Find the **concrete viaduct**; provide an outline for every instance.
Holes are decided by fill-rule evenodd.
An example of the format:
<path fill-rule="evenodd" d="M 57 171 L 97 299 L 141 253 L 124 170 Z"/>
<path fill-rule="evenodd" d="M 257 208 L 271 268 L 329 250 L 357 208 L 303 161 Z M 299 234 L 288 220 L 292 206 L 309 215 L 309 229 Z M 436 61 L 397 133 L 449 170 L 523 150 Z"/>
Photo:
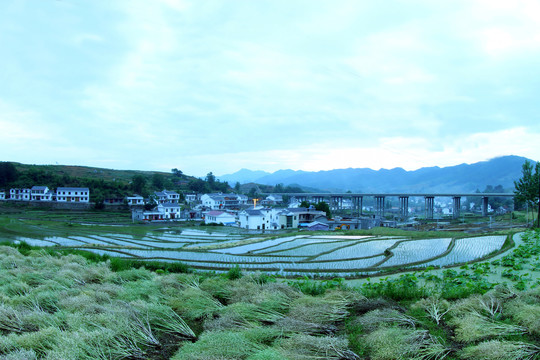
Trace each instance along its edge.
<path fill-rule="evenodd" d="M 385 198 L 390 197 L 395 197 L 399 198 L 400 217 L 404 218 L 408 217 L 409 197 L 424 197 L 425 201 L 426 214 L 426 218 L 433 219 L 434 215 L 434 197 L 448 197 L 453 199 L 453 217 L 457 219 L 460 215 L 462 197 L 472 197 L 481 198 L 482 202 L 482 215 L 487 217 L 488 207 L 488 197 L 500 197 L 513 198 L 515 194 L 507 193 L 409 193 L 278 193 L 273 195 L 278 195 L 294 197 L 300 201 L 309 201 L 315 203 L 326 201 L 332 208 L 339 209 L 343 209 L 343 198 L 350 198 L 352 203 L 352 211 L 355 211 L 362 215 L 363 201 L 364 197 L 373 197 L 375 205 L 374 208 L 376 216 L 384 217 L 385 208 Z M 262 194 L 263 195 L 272 195 L 272 194 Z"/>

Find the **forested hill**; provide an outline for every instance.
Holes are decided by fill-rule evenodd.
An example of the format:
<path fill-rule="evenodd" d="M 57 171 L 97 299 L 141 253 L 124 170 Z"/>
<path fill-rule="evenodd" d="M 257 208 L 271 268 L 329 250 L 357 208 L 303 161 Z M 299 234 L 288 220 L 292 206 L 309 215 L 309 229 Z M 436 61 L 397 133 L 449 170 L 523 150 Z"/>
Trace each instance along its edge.
<path fill-rule="evenodd" d="M 160 191 L 164 189 L 191 192 L 227 192 L 231 190 L 229 183 L 218 181 L 211 172 L 203 179 L 183 174 L 179 169 L 172 169 L 170 173 L 153 171 L 119 170 L 79 166 L 53 165 L 32 165 L 9 162 L 0 162 L 0 190 L 9 191 L 10 188 L 28 188 L 36 185 L 47 186 L 51 189 L 64 186 L 85 187 L 90 187 L 91 201 L 99 202 L 106 198 L 121 198 L 136 193 L 146 197 L 154 191 Z"/>
<path fill-rule="evenodd" d="M 412 171 L 407 171 L 401 168 L 375 170 L 364 168 L 352 168 L 313 172 L 286 170 L 282 170 L 249 180 L 257 183 L 271 185 L 282 184 L 286 185 L 291 184 L 334 191 L 375 192 L 473 192 L 478 189 L 482 190 L 489 185 L 500 185 L 504 188 L 509 190 L 513 189 L 513 181 L 520 178 L 522 166 L 527 159 L 519 156 L 503 156 L 486 161 L 470 164 L 464 164 L 448 167 L 427 167 Z M 249 176 L 248 170 L 243 169 L 237 179 L 234 174 L 219 177 L 233 183 Z"/>

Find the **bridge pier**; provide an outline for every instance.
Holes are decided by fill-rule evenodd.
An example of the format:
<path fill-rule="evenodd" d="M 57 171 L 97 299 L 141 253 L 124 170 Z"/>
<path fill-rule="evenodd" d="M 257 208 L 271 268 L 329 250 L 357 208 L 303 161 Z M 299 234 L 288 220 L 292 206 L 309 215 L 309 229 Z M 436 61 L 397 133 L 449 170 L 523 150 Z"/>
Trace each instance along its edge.
<path fill-rule="evenodd" d="M 331 210 L 336 210 L 336 198 L 334 196 L 330 196 L 329 201 L 329 206 Z"/>
<path fill-rule="evenodd" d="M 400 216 L 402 219 L 406 219 L 408 216 L 408 205 L 409 197 L 407 196 L 401 196 L 399 197 L 400 207 Z"/>
<path fill-rule="evenodd" d="M 355 209 L 357 216 L 361 216 L 362 214 L 363 201 L 363 197 L 361 196 L 352 196 L 351 198 L 352 202 L 353 212 Z"/>
<path fill-rule="evenodd" d="M 382 218 L 384 217 L 385 203 L 385 197 L 383 196 L 375 196 L 375 204 L 376 202 L 375 209 L 375 215 L 380 217 Z"/>
<path fill-rule="evenodd" d="M 320 203 L 324 201 L 324 197 L 320 196 L 313 196 L 312 198 L 312 202 L 316 204 Z"/>
<path fill-rule="evenodd" d="M 458 219 L 460 215 L 461 205 L 461 197 L 457 196 L 454 196 L 453 199 L 453 217 L 454 219 Z"/>
<path fill-rule="evenodd" d="M 486 196 L 482 197 L 482 216 L 484 216 L 484 217 L 488 215 L 488 198 L 489 197 Z"/>
<path fill-rule="evenodd" d="M 334 208 L 337 210 L 342 210 L 343 208 L 343 197 L 341 196 L 332 196 L 332 203 L 334 204 Z"/>
<path fill-rule="evenodd" d="M 433 219 L 434 217 L 434 197 L 432 196 L 425 196 L 425 209 L 426 219 Z"/>

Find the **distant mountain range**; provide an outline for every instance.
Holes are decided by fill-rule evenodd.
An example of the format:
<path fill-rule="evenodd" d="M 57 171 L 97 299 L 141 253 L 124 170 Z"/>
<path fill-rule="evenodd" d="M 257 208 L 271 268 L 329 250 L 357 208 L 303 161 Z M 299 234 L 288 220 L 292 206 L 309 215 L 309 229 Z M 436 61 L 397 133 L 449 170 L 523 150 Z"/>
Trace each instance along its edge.
<path fill-rule="evenodd" d="M 514 188 L 514 180 L 520 179 L 522 166 L 527 158 L 516 156 L 503 156 L 486 161 L 470 164 L 464 164 L 447 167 L 427 167 L 412 171 L 407 171 L 401 168 L 373 170 L 366 168 L 353 168 L 314 172 L 287 170 L 280 170 L 273 173 L 243 169 L 235 173 L 218 177 L 222 181 L 228 181 L 233 187 L 236 182 L 244 183 L 251 182 L 266 185 L 274 185 L 278 184 L 289 185 L 294 184 L 304 187 L 316 188 L 325 191 L 379 192 L 383 193 L 400 192 L 422 193 L 429 192 L 473 192 L 478 189 L 483 191 L 487 185 L 497 186 L 501 185 L 510 192 Z"/>

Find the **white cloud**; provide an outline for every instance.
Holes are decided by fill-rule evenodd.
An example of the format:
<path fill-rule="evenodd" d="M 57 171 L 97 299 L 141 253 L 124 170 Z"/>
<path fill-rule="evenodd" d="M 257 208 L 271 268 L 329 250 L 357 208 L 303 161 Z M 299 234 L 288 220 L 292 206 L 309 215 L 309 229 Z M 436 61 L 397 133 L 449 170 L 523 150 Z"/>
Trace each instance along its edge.
<path fill-rule="evenodd" d="M 188 174 L 229 173 L 243 167 L 271 170 L 282 168 L 318 170 L 339 167 L 402 167 L 410 169 L 421 166 L 453 164 L 511 154 L 540 158 L 540 154 L 531 141 L 515 143 L 501 141 L 506 136 L 518 136 L 530 140 L 537 139 L 536 82 L 540 72 L 535 65 L 540 54 L 540 4 L 536 1 L 458 1 L 450 3 L 423 1 L 375 3 L 339 0 L 335 2 L 279 1 L 246 2 L 140 1 L 109 3 L 89 2 L 55 14 L 61 19 L 35 39 L 36 27 L 23 12 L 8 19 L 0 14 L 0 40 L 19 28 L 9 39 L 5 57 L 0 59 L 0 67 L 10 70 L 0 95 L 12 107 L 0 114 L 0 124 L 12 134 L 11 144 L 32 140 L 29 136 L 41 136 L 42 149 L 65 161 L 95 162 L 114 166 L 166 170 L 183 166 Z M 27 55 L 35 50 L 24 45 L 42 43 L 46 59 L 35 72 Z M 27 135 L 26 125 L 39 130 L 39 135 Z M 57 8 L 44 4 L 41 17 Z"/>

